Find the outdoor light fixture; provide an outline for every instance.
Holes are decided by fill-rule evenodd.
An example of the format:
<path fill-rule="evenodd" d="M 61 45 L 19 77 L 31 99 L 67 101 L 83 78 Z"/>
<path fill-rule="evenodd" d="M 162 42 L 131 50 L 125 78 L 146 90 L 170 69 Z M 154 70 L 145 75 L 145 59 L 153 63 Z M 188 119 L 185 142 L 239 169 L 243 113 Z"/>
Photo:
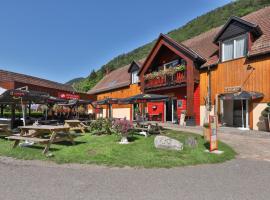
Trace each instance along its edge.
<path fill-rule="evenodd" d="M 248 65 L 247 68 L 247 70 L 255 70 L 255 68 L 250 65 Z"/>

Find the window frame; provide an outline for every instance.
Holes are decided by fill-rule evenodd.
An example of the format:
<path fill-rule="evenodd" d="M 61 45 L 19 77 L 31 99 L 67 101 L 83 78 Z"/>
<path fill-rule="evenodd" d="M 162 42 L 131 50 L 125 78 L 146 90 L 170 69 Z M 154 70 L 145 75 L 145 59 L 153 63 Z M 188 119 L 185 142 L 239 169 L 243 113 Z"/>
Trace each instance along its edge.
<path fill-rule="evenodd" d="M 131 72 L 131 84 L 135 84 L 139 83 L 139 78 L 138 74 L 139 70 L 135 70 Z M 134 81 L 134 76 L 136 76 L 136 81 Z"/>
<path fill-rule="evenodd" d="M 244 34 L 242 34 L 232 38 L 225 40 L 221 42 L 221 62 L 225 62 L 241 58 L 246 57 L 248 53 L 248 34 L 246 33 Z M 235 51 L 236 41 L 237 39 L 241 39 L 242 37 L 245 41 L 245 49 L 244 49 L 245 51 L 243 56 L 236 57 L 236 49 Z M 231 59 L 224 60 L 224 45 L 225 45 L 224 43 L 232 42 L 233 40 L 233 58 Z"/>

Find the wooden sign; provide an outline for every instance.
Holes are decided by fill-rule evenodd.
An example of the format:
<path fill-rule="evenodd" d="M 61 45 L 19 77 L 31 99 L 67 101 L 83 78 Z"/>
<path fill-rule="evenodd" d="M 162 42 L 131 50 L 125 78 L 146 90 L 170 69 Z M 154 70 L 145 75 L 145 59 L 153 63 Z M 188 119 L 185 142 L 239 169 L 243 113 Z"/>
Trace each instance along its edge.
<path fill-rule="evenodd" d="M 241 86 L 235 86 L 231 87 L 225 87 L 224 89 L 225 93 L 231 93 L 240 92 L 241 90 Z"/>
<path fill-rule="evenodd" d="M 209 119 L 209 123 L 210 127 L 209 125 L 210 131 L 210 151 L 213 151 L 218 149 L 217 133 L 217 116 L 211 116 L 210 114 Z"/>

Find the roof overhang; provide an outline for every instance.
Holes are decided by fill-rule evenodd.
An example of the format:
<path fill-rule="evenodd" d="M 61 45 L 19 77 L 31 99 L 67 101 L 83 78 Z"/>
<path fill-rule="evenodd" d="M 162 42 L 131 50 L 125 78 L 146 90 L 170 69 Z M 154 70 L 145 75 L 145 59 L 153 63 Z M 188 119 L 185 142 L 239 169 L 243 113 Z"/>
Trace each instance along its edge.
<path fill-rule="evenodd" d="M 235 16 L 233 16 L 229 18 L 229 19 L 226 23 L 218 33 L 215 37 L 213 41 L 217 45 L 221 36 L 225 31 L 233 22 L 237 22 L 241 24 L 246 27 L 247 27 L 248 31 L 252 33 L 254 36 L 259 37 L 262 33 L 261 29 L 260 28 L 257 24 L 253 24 L 253 23 L 247 21 Z"/>
<path fill-rule="evenodd" d="M 195 62 L 199 64 L 197 65 L 200 65 L 206 62 L 206 59 L 201 56 L 195 51 L 182 44 L 175 41 L 169 37 L 161 33 L 157 41 L 146 59 L 139 72 L 138 74 L 139 76 L 147 64 L 149 59 L 153 56 L 152 55 L 158 52 L 157 49 L 160 42 L 163 41 L 167 44 L 166 45 L 184 54 Z"/>

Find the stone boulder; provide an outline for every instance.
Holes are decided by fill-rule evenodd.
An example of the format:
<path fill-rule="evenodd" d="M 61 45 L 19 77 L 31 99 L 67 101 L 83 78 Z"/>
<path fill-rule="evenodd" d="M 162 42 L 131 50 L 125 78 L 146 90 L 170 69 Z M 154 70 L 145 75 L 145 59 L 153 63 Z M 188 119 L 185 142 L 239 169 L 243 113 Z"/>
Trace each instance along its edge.
<path fill-rule="evenodd" d="M 156 136 L 154 140 L 154 144 L 156 148 L 163 149 L 175 150 L 179 151 L 183 150 L 183 144 L 177 140 L 170 138 L 166 136 Z"/>
<path fill-rule="evenodd" d="M 197 138 L 193 137 L 188 137 L 185 141 L 185 145 L 191 148 L 197 148 L 198 144 Z"/>

